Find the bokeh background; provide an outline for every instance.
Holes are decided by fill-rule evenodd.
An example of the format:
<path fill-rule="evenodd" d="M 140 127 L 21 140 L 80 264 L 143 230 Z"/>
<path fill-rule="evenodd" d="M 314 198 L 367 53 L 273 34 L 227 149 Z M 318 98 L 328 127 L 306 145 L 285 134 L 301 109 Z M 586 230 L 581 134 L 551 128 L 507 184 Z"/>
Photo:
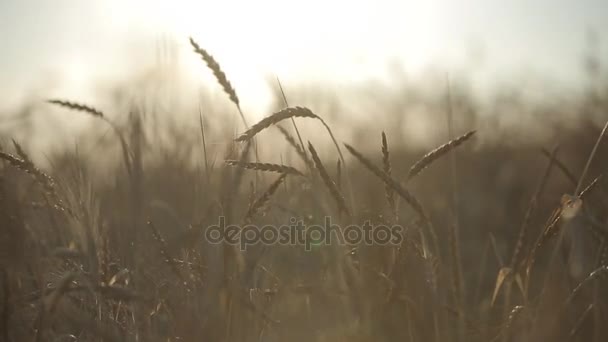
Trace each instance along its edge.
<path fill-rule="evenodd" d="M 608 332 L 600 323 L 608 319 L 607 301 L 600 287 L 570 300 L 576 284 L 562 267 L 552 271 L 551 240 L 534 249 L 564 194 L 572 194 L 608 115 L 608 3 L 604 1 L 415 1 L 369 0 L 347 1 L 131 1 L 5 0 L 0 3 L 0 95 L 0 144 L 3 154 L 0 205 L 2 225 L 0 340 L 117 341 L 239 341 L 493 341 L 604 341 Z M 327 214 L 344 224 L 366 221 L 408 226 L 407 244 L 396 249 L 371 246 L 326 246 L 310 253 L 293 246 L 273 246 L 234 254 L 230 247 L 205 244 L 200 233 L 223 215 L 233 222 L 281 225 L 295 217 L 319 224 Z M 258 133 L 253 148 L 233 140 L 246 130 L 233 103 L 189 42 L 190 36 L 215 58 L 238 94 L 241 110 L 250 125 L 288 106 L 305 106 L 321 117 L 331 129 L 346 159 L 342 159 L 322 123 L 309 119 L 285 120 Z M 383 164 L 381 133 L 385 132 L 393 176 L 421 202 L 438 236 L 437 245 L 426 251 L 425 223 L 404 201 L 393 211 L 385 185 L 341 145 L 348 142 L 380 168 Z M 601 228 L 593 240 L 603 248 L 608 212 L 605 181 L 607 145 L 601 142 L 581 186 L 597 181 L 583 200 L 586 212 Z M 507 280 L 511 296 L 500 291 L 493 304 L 497 274 L 512 261 L 519 252 L 529 260 L 534 251 L 537 261 L 522 296 L 515 281 Z M 305 173 L 306 177 L 289 176 L 266 197 L 276 175 L 231 167 L 224 164 L 226 159 L 289 165 Z M 473 129 L 475 135 L 408 182 L 408 169 L 427 152 Z M 49 99 L 67 100 L 97 108 L 105 119 L 52 104 Z M 340 212 L 328 178 L 344 197 L 351 215 Z M 313 144 L 327 174 L 310 157 L 309 141 Z M 604 247 L 596 266 L 607 265 L 608 253 Z M 557 162 L 549 164 L 549 155 L 555 145 Z"/>

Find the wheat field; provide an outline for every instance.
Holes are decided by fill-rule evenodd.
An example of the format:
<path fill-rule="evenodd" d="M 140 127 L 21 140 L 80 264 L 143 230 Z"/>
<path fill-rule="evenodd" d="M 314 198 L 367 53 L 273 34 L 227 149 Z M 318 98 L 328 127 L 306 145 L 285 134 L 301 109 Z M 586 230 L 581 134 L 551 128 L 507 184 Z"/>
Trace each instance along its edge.
<path fill-rule="evenodd" d="M 144 109 L 135 106 L 126 113 L 110 113 L 78 99 L 48 98 L 41 106 L 90 122 L 92 130 L 84 139 L 93 145 L 74 146 L 36 159 L 32 155 L 46 152 L 26 150 L 27 141 L 4 133 L 0 154 L 0 341 L 531 341 L 606 341 L 608 337 L 608 280 L 608 194 L 603 175 L 607 168 L 605 127 L 608 92 L 603 92 L 591 101 L 602 115 L 570 125 L 558 120 L 545 124 L 555 133 L 550 139 L 521 143 L 490 124 L 463 114 L 466 102 L 455 94 L 440 108 L 441 143 L 408 150 L 408 137 L 388 127 L 344 133 L 347 127 L 332 116 L 293 102 L 281 87 L 276 110 L 251 125 L 233 86 L 213 55 L 190 38 L 192 53 L 202 59 L 201 71 L 210 72 L 237 112 L 233 127 L 211 130 L 209 116 L 201 111 L 191 116 L 192 135 L 156 124 Z M 277 227 L 297 221 L 316 228 L 329 219 L 340 232 L 351 226 L 398 227 L 399 242 L 379 243 L 358 240 L 326 244 L 313 239 L 304 243 L 253 243 L 244 247 L 226 240 L 211 242 L 209 230 L 220 221 L 244 231 L 248 227 Z M 171 145 L 160 140 L 161 132 L 168 134 Z"/>

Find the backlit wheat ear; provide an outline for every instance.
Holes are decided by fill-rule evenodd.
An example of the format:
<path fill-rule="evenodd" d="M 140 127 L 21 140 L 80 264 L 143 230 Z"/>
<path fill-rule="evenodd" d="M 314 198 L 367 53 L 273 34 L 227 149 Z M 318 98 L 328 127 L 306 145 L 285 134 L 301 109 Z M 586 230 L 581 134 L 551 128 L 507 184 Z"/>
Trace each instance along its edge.
<path fill-rule="evenodd" d="M 190 43 L 194 49 L 194 52 L 199 55 L 211 70 L 215 77 L 218 82 L 229 97 L 231 101 L 235 104 L 244 123 L 245 127 L 249 127 L 245 119 L 240 107 L 240 102 L 235 90 L 231 84 L 227 77 L 220 67 L 219 63 L 215 60 L 213 56 L 204 49 L 199 46 L 191 37 L 190 39 Z"/>
<path fill-rule="evenodd" d="M 471 131 L 440 146 L 425 155 L 410 168 L 407 179 L 409 180 L 413 178 L 435 161 L 455 148 L 459 146 L 473 136 L 477 131 Z"/>
<path fill-rule="evenodd" d="M 345 213 L 350 216 L 350 212 L 347 207 L 344 197 L 336 185 L 331 179 L 312 144 L 309 141 L 308 147 L 315 165 L 325 185 L 328 189 L 331 195 L 335 200 L 339 210 Z"/>
<path fill-rule="evenodd" d="M 235 139 L 240 142 L 249 140 L 259 133 L 263 130 L 283 120 L 294 117 L 300 117 L 313 118 L 319 120 L 324 123 L 322 119 L 311 111 L 310 109 L 303 107 L 289 107 L 273 114 L 263 119 L 254 125 L 248 130 Z"/>
<path fill-rule="evenodd" d="M 297 107 L 289 107 L 275 113 L 263 119 L 254 125 L 249 129 L 234 140 L 241 142 L 249 140 L 265 129 L 283 120 L 296 117 L 311 118 L 318 120 L 323 124 L 331 138 L 344 165 L 344 159 L 340 148 L 330 128 L 322 118 L 315 114 L 308 108 L 296 106 Z"/>
<path fill-rule="evenodd" d="M 258 212 L 263 209 L 277 190 L 279 186 L 284 180 L 287 176 L 287 173 L 283 173 L 273 182 L 263 194 L 252 203 L 247 212 L 244 219 L 245 223 L 249 223 Z"/>
<path fill-rule="evenodd" d="M 293 167 L 285 165 L 279 164 L 264 163 L 246 162 L 241 162 L 237 160 L 226 160 L 225 162 L 227 165 L 239 167 L 246 169 L 263 171 L 281 173 L 294 175 L 303 176 L 303 173 Z"/>
<path fill-rule="evenodd" d="M 69 101 L 55 99 L 51 99 L 46 102 L 53 104 L 70 109 L 87 113 L 94 116 L 101 118 L 105 118 L 103 112 L 95 108 L 90 106 Z"/>

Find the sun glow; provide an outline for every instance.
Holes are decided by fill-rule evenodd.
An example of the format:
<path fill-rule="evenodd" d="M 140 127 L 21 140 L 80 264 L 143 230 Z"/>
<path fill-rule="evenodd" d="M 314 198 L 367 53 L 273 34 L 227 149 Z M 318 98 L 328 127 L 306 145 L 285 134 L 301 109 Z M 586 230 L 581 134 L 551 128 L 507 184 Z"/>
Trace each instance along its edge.
<path fill-rule="evenodd" d="M 117 0 L 111 13 L 113 25 L 127 27 L 137 26 L 148 33 L 169 34 L 177 41 L 180 52 L 180 62 L 186 70 L 200 70 L 200 61 L 183 52 L 190 50 L 186 38 L 192 36 L 217 59 L 239 92 L 258 101 L 265 96 L 263 89 L 268 88 L 266 81 L 269 76 L 277 75 L 287 84 L 293 82 L 321 80 L 355 81 L 384 76 L 388 59 L 398 59 L 408 72 L 415 72 L 432 62 L 439 43 L 438 26 L 441 22 L 441 13 L 436 10 L 439 6 L 433 1 L 411 1 L 381 0 L 377 1 L 347 0 L 326 1 L 318 0 L 296 1 L 265 0 L 255 1 L 239 0 L 207 1 L 185 0 L 177 1 L 143 0 L 121 1 Z"/>

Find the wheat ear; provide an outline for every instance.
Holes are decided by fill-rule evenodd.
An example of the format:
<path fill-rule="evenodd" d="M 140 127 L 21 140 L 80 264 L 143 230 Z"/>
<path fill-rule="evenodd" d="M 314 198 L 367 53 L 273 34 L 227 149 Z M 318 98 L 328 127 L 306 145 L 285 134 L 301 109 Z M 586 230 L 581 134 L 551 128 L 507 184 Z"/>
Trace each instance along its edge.
<path fill-rule="evenodd" d="M 435 161 L 444 155 L 445 155 L 472 137 L 475 133 L 477 132 L 473 130 L 468 132 L 463 135 L 448 142 L 442 145 L 431 151 L 425 155 L 412 166 L 409 171 L 407 179 L 409 180 L 413 178 Z"/>
<path fill-rule="evenodd" d="M 293 167 L 281 164 L 264 163 L 250 162 L 243 162 L 236 160 L 225 160 L 226 165 L 234 166 L 246 169 L 263 171 L 267 172 L 271 172 L 289 174 L 293 175 L 304 176 L 302 172 Z"/>

